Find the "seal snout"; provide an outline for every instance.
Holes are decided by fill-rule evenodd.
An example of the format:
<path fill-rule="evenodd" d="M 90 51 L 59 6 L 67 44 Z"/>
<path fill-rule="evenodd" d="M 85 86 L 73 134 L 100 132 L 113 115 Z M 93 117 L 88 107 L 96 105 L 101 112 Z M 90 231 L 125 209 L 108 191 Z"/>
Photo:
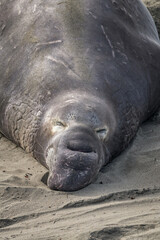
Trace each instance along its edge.
<path fill-rule="evenodd" d="M 84 187 L 90 183 L 93 179 L 97 170 L 98 166 L 98 154 L 94 152 L 93 151 L 91 146 L 86 146 L 81 144 L 79 148 L 77 144 L 70 144 L 66 146 L 68 147 L 67 148 L 59 149 L 56 156 L 56 162 L 53 170 L 50 174 L 48 181 L 48 186 L 52 189 L 67 191 L 71 191 L 78 190 Z"/>
<path fill-rule="evenodd" d="M 86 153 L 95 152 L 94 148 L 87 142 L 82 142 L 82 141 L 80 142 L 75 140 L 71 140 L 69 141 L 68 142 L 67 147 L 69 150 L 74 151 Z"/>
<path fill-rule="evenodd" d="M 98 173 L 101 166 L 99 159 L 100 159 L 97 140 L 92 134 L 82 134 L 82 131 L 79 135 L 77 132 L 73 132 L 73 134 L 69 133 L 64 137 L 60 141 L 57 148 L 56 155 L 57 156 L 53 156 L 54 161 L 52 166 L 50 170 L 50 174 L 48 180 L 48 186 L 52 189 L 67 191 L 73 191 L 78 190 L 86 186 L 93 181 L 93 180 Z"/>
<path fill-rule="evenodd" d="M 64 166 L 74 170 L 77 171 L 87 171 L 85 170 L 90 169 L 93 171 L 94 171 L 94 166 L 95 168 L 98 162 L 98 153 L 97 155 L 96 151 L 93 151 L 93 147 L 89 145 L 86 145 L 82 143 L 75 142 L 72 141 L 68 146 L 67 144 L 67 149 L 63 149 L 63 160 L 60 161 L 64 161 Z"/>

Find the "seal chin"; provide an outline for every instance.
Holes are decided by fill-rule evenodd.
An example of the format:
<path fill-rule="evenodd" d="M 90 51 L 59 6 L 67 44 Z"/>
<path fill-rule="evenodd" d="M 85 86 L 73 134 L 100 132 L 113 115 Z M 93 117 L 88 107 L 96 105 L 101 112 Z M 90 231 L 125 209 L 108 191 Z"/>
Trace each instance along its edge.
<path fill-rule="evenodd" d="M 93 175 L 93 173 L 92 169 L 78 170 L 72 169 L 67 168 L 69 169 L 65 169 L 58 171 L 51 173 L 48 178 L 47 184 L 50 189 L 62 191 L 74 191 L 79 190 L 90 184 L 93 180 L 93 177 L 95 177 L 95 175 Z M 98 175 L 98 172 L 97 173 Z"/>

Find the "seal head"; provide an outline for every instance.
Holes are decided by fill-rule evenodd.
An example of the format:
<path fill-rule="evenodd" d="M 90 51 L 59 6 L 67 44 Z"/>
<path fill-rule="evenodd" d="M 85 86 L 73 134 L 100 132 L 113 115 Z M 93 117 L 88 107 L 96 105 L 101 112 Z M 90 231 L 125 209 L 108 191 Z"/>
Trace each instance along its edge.
<path fill-rule="evenodd" d="M 60 102 L 58 97 L 48 108 L 48 110 L 44 116 L 41 129 L 37 136 L 38 141 L 36 142 L 34 154 L 37 159 L 41 159 L 41 163 L 45 165 L 49 170 L 49 175 L 47 183 L 50 188 L 53 189 L 67 191 L 73 191 L 81 189 L 91 183 L 97 176 L 99 171 L 109 160 L 110 155 L 108 150 L 105 146 L 107 141 L 109 141 L 109 136 L 113 133 L 115 126 L 114 116 L 109 107 L 104 101 L 94 96 L 84 96 L 76 93 L 65 95 Z M 103 111 L 104 107 L 106 111 Z"/>

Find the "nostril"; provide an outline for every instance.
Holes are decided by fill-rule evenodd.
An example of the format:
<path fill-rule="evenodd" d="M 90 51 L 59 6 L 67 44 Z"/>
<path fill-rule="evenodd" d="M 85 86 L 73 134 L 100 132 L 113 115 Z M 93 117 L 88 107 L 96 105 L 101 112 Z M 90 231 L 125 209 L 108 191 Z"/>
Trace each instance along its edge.
<path fill-rule="evenodd" d="M 81 142 L 77 141 L 73 140 L 75 141 L 71 140 L 73 141 L 69 141 L 67 145 L 67 147 L 69 150 L 82 152 L 85 153 L 95 152 L 93 148 L 89 145 L 86 143 Z"/>

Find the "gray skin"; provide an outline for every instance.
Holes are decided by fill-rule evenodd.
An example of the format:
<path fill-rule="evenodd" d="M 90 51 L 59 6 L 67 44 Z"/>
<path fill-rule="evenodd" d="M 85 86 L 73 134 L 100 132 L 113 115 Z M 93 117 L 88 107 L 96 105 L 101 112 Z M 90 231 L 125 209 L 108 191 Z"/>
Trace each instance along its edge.
<path fill-rule="evenodd" d="M 154 113 L 160 105 L 160 43 L 155 25 L 148 11 L 140 0 L 64 0 L 31 0 L 12 1 L 0 0 L 0 121 L 0 130 L 3 134 L 25 150 L 31 153 L 38 161 L 49 169 L 48 186 L 52 189 L 71 191 L 81 189 L 93 181 L 102 167 L 126 148 L 137 132 L 139 125 Z"/>

